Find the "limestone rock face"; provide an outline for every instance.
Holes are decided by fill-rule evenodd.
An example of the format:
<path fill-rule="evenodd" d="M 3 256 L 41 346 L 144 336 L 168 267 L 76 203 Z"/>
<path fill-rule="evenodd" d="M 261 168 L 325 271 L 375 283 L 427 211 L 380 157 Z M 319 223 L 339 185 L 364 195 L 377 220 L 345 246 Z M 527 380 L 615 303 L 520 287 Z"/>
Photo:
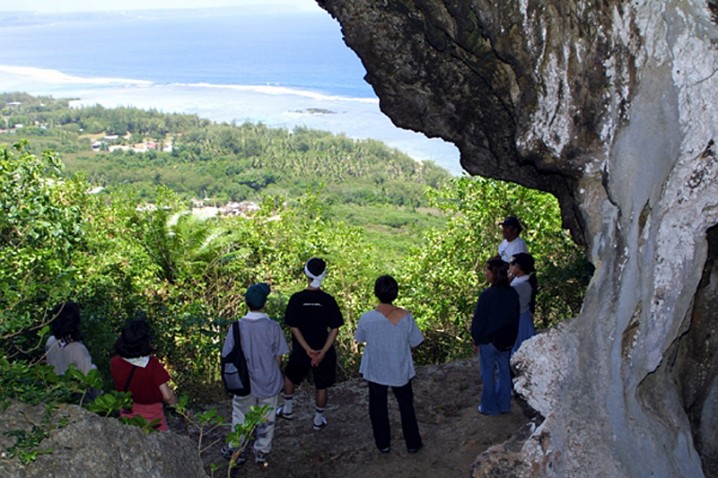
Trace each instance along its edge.
<path fill-rule="evenodd" d="M 24 466 L 16 459 L 0 458 L 0 476 L 21 478 L 44 477 L 70 478 L 123 477 L 163 478 L 168 477 L 206 477 L 196 446 L 188 438 L 172 433 L 154 433 L 147 435 L 139 428 L 123 424 L 113 418 L 104 418 L 76 406 L 62 405 L 54 412 L 47 414 L 43 406 L 30 406 L 16 403 L 0 413 L 0 430 L 6 431 L 0 438 L 0 450 L 8 450 L 16 444 L 19 436 L 29 437 L 40 430 L 48 431 L 48 436 L 33 450 L 38 451 L 38 459 Z"/>
<path fill-rule="evenodd" d="M 524 374 L 519 381 L 529 401 L 546 419 L 523 445 L 522 455 L 532 476 L 698 476 L 714 474 L 718 460 L 715 437 L 718 389 L 715 365 L 717 285 L 715 267 L 716 249 L 707 246 L 718 219 L 718 3 L 714 0 L 528 0 L 506 1 L 470 0 L 451 2 L 436 0 L 317 0 L 341 24 L 346 43 L 360 56 L 383 110 L 397 125 L 453 142 L 461 151 L 461 165 L 470 173 L 516 182 L 554 193 L 561 203 L 565 223 L 597 267 L 580 315 L 525 348 L 515 361 Z"/>

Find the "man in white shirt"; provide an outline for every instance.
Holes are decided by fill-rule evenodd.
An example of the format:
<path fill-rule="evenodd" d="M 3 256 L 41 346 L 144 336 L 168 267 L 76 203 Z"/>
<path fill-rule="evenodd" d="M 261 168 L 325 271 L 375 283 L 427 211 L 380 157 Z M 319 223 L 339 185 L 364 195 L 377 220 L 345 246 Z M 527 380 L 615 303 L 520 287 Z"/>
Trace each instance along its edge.
<path fill-rule="evenodd" d="M 500 224 L 502 227 L 502 233 L 504 238 L 498 247 L 498 251 L 499 255 L 504 262 L 510 263 L 513 255 L 523 252 L 528 254 L 528 250 L 526 244 L 523 239 L 519 236 L 522 230 L 522 226 L 517 218 L 513 216 L 509 216 Z"/>

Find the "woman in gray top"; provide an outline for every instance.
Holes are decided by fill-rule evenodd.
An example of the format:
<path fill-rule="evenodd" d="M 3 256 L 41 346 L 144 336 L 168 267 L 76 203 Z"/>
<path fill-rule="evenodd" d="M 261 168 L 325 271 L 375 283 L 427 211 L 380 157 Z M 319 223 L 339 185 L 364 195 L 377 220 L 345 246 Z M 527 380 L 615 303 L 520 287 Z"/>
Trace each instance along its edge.
<path fill-rule="evenodd" d="M 73 365 L 85 375 L 91 370 L 96 368 L 88 351 L 83 342 L 79 326 L 80 322 L 80 310 L 78 304 L 72 301 L 56 305 L 51 312 L 53 319 L 50 325 L 52 333 L 45 346 L 47 364 L 53 366 L 57 375 L 64 375 L 70 365 Z"/>
<path fill-rule="evenodd" d="M 509 267 L 509 275 L 512 280 L 510 284 L 519 294 L 520 312 L 518 333 L 515 344 L 512 350 L 512 354 L 516 352 L 524 341 L 534 336 L 535 334 L 533 314 L 535 310 L 537 287 L 537 282 L 535 274 L 535 260 L 529 253 L 520 253 L 513 256 Z"/>
<path fill-rule="evenodd" d="M 361 361 L 360 372 L 369 385 L 369 411 L 376 446 L 383 454 L 390 451 L 390 428 L 387 405 L 387 388 L 391 387 L 399 405 L 403 433 L 408 452 L 415 453 L 423 446 L 414 410 L 411 379 L 416 375 L 411 354 L 411 348 L 418 346 L 424 339 L 409 311 L 392 305 L 398 294 L 398 285 L 395 279 L 387 274 L 378 278 L 375 283 L 374 292 L 379 301 L 376 308 L 363 314 L 360 318 L 355 336 L 357 342 L 366 344 Z"/>

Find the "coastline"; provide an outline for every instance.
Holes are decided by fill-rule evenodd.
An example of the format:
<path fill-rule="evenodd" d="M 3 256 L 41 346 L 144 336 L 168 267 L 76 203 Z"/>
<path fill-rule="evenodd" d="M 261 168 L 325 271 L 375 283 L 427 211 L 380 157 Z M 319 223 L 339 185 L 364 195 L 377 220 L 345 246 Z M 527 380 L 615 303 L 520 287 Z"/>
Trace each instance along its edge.
<path fill-rule="evenodd" d="M 159 84 L 148 81 L 117 78 L 86 78 L 68 75 L 55 70 L 0 65 L 0 92 L 25 92 L 31 95 L 73 99 L 71 106 L 101 105 L 105 107 L 131 106 L 143 109 L 155 109 L 162 112 L 195 114 L 210 121 L 242 124 L 246 122 L 261 123 L 271 127 L 292 129 L 302 127 L 327 131 L 354 139 L 373 139 L 382 142 L 407 154 L 417 160 L 431 160 L 454 175 L 462 174 L 457 147 L 438 139 L 430 139 L 421 134 L 398 128 L 380 111 L 378 98 L 355 98 L 327 95 L 312 91 L 269 85 L 220 85 L 203 83 L 185 84 Z"/>

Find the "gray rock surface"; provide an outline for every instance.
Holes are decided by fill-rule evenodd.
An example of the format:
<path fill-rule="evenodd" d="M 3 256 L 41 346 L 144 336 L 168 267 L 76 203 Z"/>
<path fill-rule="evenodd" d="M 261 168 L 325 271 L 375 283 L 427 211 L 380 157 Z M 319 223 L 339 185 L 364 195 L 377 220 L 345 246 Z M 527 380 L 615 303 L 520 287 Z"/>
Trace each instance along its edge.
<path fill-rule="evenodd" d="M 141 478 L 198 477 L 206 476 L 196 446 L 187 437 L 171 433 L 154 433 L 147 435 L 137 427 L 124 425 L 114 418 L 104 418 L 76 406 L 62 405 L 48 416 L 43 406 L 31 406 L 14 403 L 0 414 L 0 450 L 6 451 L 16 443 L 16 438 L 7 434 L 20 430 L 30 434 L 34 427 L 49 430 L 49 436 L 36 448 L 40 453 L 37 459 L 27 465 L 22 465 L 19 460 L 3 456 L 0 460 L 0 476 L 17 478 L 50 477 L 62 478 L 133 477 Z"/>
<path fill-rule="evenodd" d="M 516 458 L 521 448 L 521 431 L 535 428 L 539 420 L 526 417 L 524 404 L 515 399 L 510 413 L 492 417 L 481 415 L 476 409 L 482 388 L 477 357 L 437 365 L 419 366 L 412 384 L 416 414 L 425 447 L 418 453 L 408 454 L 404 442 L 398 406 L 391 391 L 388 398 L 388 408 L 391 427 L 391 453 L 380 453 L 374 443 L 368 411 L 368 384 L 362 378 L 355 378 L 337 384 L 330 390 L 327 414 L 329 425 L 321 431 L 312 430 L 315 388 L 306 382 L 298 388 L 295 397 L 295 419 L 277 421 L 268 468 L 256 467 L 248 451 L 249 461 L 229 475 L 248 478 L 328 478 L 347 477 L 354 478 L 403 477 L 452 478 L 466 476 L 476 458 L 482 451 L 519 433 L 510 446 L 496 448 L 510 450 Z M 63 407 L 52 415 L 52 423 L 69 422 L 60 434 L 53 431 L 35 450 L 52 450 L 52 455 L 41 455 L 36 462 L 23 468 L 16 459 L 7 459 L 7 453 L 16 441 L 6 433 L 16 430 L 30 431 L 33 424 L 42 425 L 44 415 L 43 408 L 15 405 L 6 411 L 0 411 L 0 456 L 0 477 L 140 476 L 161 476 L 169 478 L 194 478 L 211 474 L 216 477 L 228 477 L 227 463 L 219 451 L 228 434 L 228 426 L 200 430 L 173 413 L 167 415 L 171 433 L 144 435 L 139 429 L 122 425 L 114 419 L 104 419 L 76 407 Z M 231 419 L 231 401 L 220 384 L 206 395 L 218 401 L 192 405 L 193 416 L 212 409 L 229 423 Z M 203 472 L 195 461 L 201 436 Z M 494 452 L 495 464 L 501 462 L 498 454 Z"/>
<path fill-rule="evenodd" d="M 714 0 L 519 0 L 514 2 L 414 0 L 318 0 L 319 4 L 340 21 L 347 44 L 360 56 L 383 110 L 397 125 L 449 140 L 460 148 L 462 166 L 470 173 L 512 181 L 554 193 L 560 201 L 565 222 L 596 267 L 580 316 L 535 341 L 515 359 L 523 373 L 520 384 L 531 405 L 546 419 L 525 441 L 521 454 L 531 473 L 516 470 L 516 476 L 702 476 L 716 471 L 715 427 L 716 366 L 712 363 L 717 285 L 711 266 L 717 254 L 708 250 L 708 231 L 718 223 L 718 7 Z"/>

